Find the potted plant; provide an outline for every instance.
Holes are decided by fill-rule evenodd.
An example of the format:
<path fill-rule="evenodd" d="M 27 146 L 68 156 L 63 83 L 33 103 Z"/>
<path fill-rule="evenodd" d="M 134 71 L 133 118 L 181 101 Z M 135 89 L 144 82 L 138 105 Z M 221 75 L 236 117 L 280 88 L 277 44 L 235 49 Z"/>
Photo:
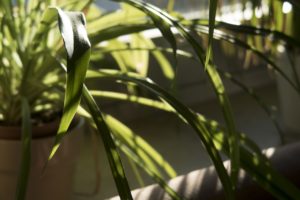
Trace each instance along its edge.
<path fill-rule="evenodd" d="M 83 12 L 65 12 L 56 7 L 45 8 L 52 5 L 50 1 L 41 2 L 31 1 L 1 1 L 1 44 L 0 49 L 2 66 L 0 75 L 2 83 L 0 93 L 2 98 L 1 113 L 1 124 L 22 126 L 20 149 L 22 153 L 16 194 L 16 199 L 25 199 L 27 189 L 30 185 L 31 153 L 40 153 L 33 147 L 34 140 L 32 136 L 35 124 L 42 124 L 46 121 L 60 120 L 52 146 L 40 171 L 47 173 L 48 168 L 58 155 L 68 130 L 76 113 L 82 115 L 92 127 L 97 129 L 98 136 L 102 139 L 117 188 L 122 199 L 132 199 L 130 190 L 118 151 L 122 151 L 156 181 L 174 199 L 181 199 L 168 185 L 159 171 L 164 171 L 171 177 L 175 175 L 169 164 L 161 161 L 162 157 L 144 141 L 118 120 L 103 113 L 92 96 L 100 96 L 112 99 L 121 99 L 164 110 L 173 113 L 194 129 L 211 158 L 222 183 L 227 199 L 233 199 L 237 177 L 240 167 L 244 168 L 262 187 L 277 197 L 283 196 L 290 199 L 296 199 L 300 193 L 298 189 L 285 178 L 271 168 L 265 157 L 250 139 L 236 130 L 229 100 L 222 79 L 214 65 L 211 48 L 213 38 L 218 36 L 214 32 L 217 1 L 211 1 L 210 10 L 209 29 L 201 29 L 206 26 L 197 21 L 179 19 L 155 6 L 138 0 L 124 0 L 128 5 L 123 7 L 123 11 L 104 15 L 89 1 L 60 1 L 55 5 L 67 10 L 79 10 L 85 12 L 88 23 L 86 26 Z M 171 52 L 175 59 L 176 54 L 190 55 L 177 50 L 177 40 L 171 28 L 176 29 L 190 45 L 205 71 L 212 85 L 220 103 L 226 123 L 224 127 L 192 110 L 178 100 L 172 94 L 150 80 L 147 76 L 147 63 L 149 50 L 161 65 L 166 77 L 174 78 L 173 69 L 160 51 Z M 85 84 L 85 79 L 108 79 L 123 83 L 128 93 L 96 90 L 91 91 Z M 161 49 L 155 46 L 150 39 L 141 36 L 139 32 L 157 27 L 172 49 Z M 99 65 L 106 54 L 111 55 L 120 69 L 104 68 Z M 225 152 L 231 160 L 231 175 L 228 175 L 222 162 L 219 150 Z M 198 36 L 191 34 L 193 28 L 208 35 L 208 47 L 204 48 L 203 44 L 197 40 Z M 138 88 L 142 88 L 156 97 L 140 96 Z M 121 42 L 116 37 L 132 33 L 129 41 Z M 64 43 L 53 27 L 57 19 Z M 81 95 L 84 101 L 80 105 Z"/>
<path fill-rule="evenodd" d="M 112 39 L 127 33 L 134 33 L 150 28 L 149 24 L 135 22 L 144 14 L 136 11 L 128 16 L 128 8 L 122 13 L 113 13 L 98 20 L 101 11 L 89 1 L 75 3 L 71 1 L 57 1 L 57 5 L 49 1 L 42 2 L 30 1 L 5 1 L 0 3 L 1 17 L 1 64 L 1 111 L 0 115 L 1 127 L 1 158 L 5 160 L 1 166 L 3 173 L 0 179 L 1 185 L 0 197 L 6 199 L 54 199 L 70 199 L 72 188 L 72 174 L 79 143 L 78 136 L 83 123 L 82 118 L 74 117 L 79 104 L 86 70 L 90 59 L 90 43 L 85 30 L 85 18 L 82 12 L 64 12 L 55 5 L 67 10 L 72 9 L 84 11 L 90 23 L 89 34 L 94 46 L 100 42 L 111 39 L 109 43 L 119 47 L 124 44 Z M 106 126 L 102 124 L 101 129 L 108 139 L 107 149 L 110 149 L 108 155 L 116 169 L 116 163 L 120 162 L 118 157 L 112 155 L 116 148 Z M 154 52 L 155 56 L 168 67 L 166 60 L 160 52 Z M 84 87 L 88 105 L 96 106 L 92 100 L 90 103 L 90 95 Z M 78 112 L 89 119 L 82 107 Z M 115 58 L 120 57 L 122 53 L 112 53 Z M 147 40 L 147 46 L 152 48 L 154 44 Z M 118 22 L 125 22 L 124 27 L 120 28 Z M 57 32 L 56 24 L 60 27 L 61 36 Z M 136 34 L 136 41 L 144 39 Z M 95 108 L 91 108 L 91 114 L 96 113 Z M 128 22 L 124 21 L 125 15 L 129 18 Z M 111 20 L 115 20 L 115 24 L 108 24 Z M 140 48 L 140 44 L 135 44 L 135 48 Z M 71 135 L 63 139 L 67 132 Z M 120 175 L 123 171 L 118 171 L 116 175 Z M 138 58 L 139 54 L 135 52 L 135 56 Z M 98 110 L 97 115 L 102 113 Z M 96 56 L 95 60 L 100 60 Z"/>
<path fill-rule="evenodd" d="M 48 45 L 50 35 L 50 20 L 56 19 L 59 12 L 61 32 L 65 32 L 65 20 L 74 24 L 70 19 L 77 17 L 77 28 L 84 25 L 84 17 L 79 13 L 66 14 L 59 9 L 49 8 L 43 16 L 42 8 L 47 2 L 4 1 L 0 3 L 1 23 L 1 90 L 0 95 L 1 103 L 1 159 L 0 198 L 7 199 L 69 199 L 72 191 L 72 177 L 75 161 L 78 153 L 79 133 L 83 126 L 83 119 L 76 117 L 70 127 L 73 136 L 66 138 L 63 143 L 63 147 L 52 161 L 47 165 L 47 169 L 43 169 L 52 147 L 62 114 L 64 92 L 62 91 L 65 78 L 63 69 L 58 67 L 55 61 L 53 44 Z M 43 17 L 42 21 L 49 24 L 45 25 L 40 23 L 41 17 Z M 72 28 L 72 24 L 68 24 L 68 29 Z"/>

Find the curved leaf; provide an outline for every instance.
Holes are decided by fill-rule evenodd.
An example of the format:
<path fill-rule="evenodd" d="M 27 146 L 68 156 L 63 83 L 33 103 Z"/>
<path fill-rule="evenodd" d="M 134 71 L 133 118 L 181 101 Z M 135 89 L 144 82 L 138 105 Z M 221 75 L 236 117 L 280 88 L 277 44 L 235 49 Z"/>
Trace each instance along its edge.
<path fill-rule="evenodd" d="M 108 158 L 109 163 L 112 170 L 112 174 L 114 178 L 120 197 L 123 199 L 129 200 L 132 199 L 130 188 L 123 168 L 120 156 L 117 150 L 115 142 L 110 132 L 111 132 L 104 119 L 101 111 L 86 87 L 84 85 L 83 92 L 83 96 L 86 103 L 89 109 L 91 115 L 95 123 L 98 130 L 98 132 L 102 138 L 103 142 Z"/>
<path fill-rule="evenodd" d="M 153 28 L 153 25 L 149 24 L 131 24 L 127 25 L 118 25 L 106 28 L 106 29 L 98 31 L 99 32 L 91 33 L 89 36 L 91 42 L 93 46 L 96 45 L 101 42 L 104 41 L 116 38 L 119 36 L 125 35 L 128 34 L 135 33 L 151 29 Z"/>
<path fill-rule="evenodd" d="M 231 175 L 235 183 L 238 174 L 239 168 L 239 147 L 238 149 L 239 142 L 239 138 L 237 134 L 236 128 L 232 111 L 230 103 L 222 81 L 215 67 L 211 61 L 205 71 L 208 76 L 209 80 L 212 85 L 221 107 L 222 111 L 228 130 L 229 138 L 228 136 L 230 150 L 231 170 Z M 147 13 L 151 13 L 151 16 L 156 16 L 162 20 L 166 20 L 170 23 L 169 26 L 175 27 L 178 31 L 186 40 L 190 44 L 198 58 L 203 66 L 205 66 L 205 61 L 203 57 L 204 51 L 202 47 L 197 40 L 183 25 L 174 18 L 167 13 L 156 7 L 150 4 L 145 3 L 138 0 L 115 0 L 113 1 L 123 2 L 127 3 Z M 236 187 L 232 184 L 226 186 L 226 181 L 221 179 L 225 189 L 227 197 L 230 199 L 232 198 L 232 190 Z"/>
<path fill-rule="evenodd" d="M 63 113 L 56 138 L 48 160 L 50 160 L 55 154 L 60 145 L 61 140 L 67 133 L 67 131 L 72 120 L 77 111 L 81 97 L 87 68 L 89 64 L 90 56 L 90 51 L 91 45 L 88 38 L 85 26 L 85 20 L 84 15 L 80 12 L 64 12 L 58 8 L 50 8 L 47 12 L 58 12 L 59 28 L 64 41 L 65 48 L 67 53 L 67 66 L 65 70 L 67 71 L 67 78 Z M 115 144 L 105 123 L 101 117 L 102 117 L 100 110 L 90 97 L 86 88 L 84 88 L 84 92 L 85 98 L 100 132 L 104 131 L 102 135 L 112 172 L 121 198 L 126 199 L 132 199 L 130 190 L 122 165 L 119 154 L 116 150 Z"/>
<path fill-rule="evenodd" d="M 143 163 L 139 156 L 137 156 L 128 148 L 125 145 L 119 144 L 119 146 L 125 154 L 129 157 L 141 168 L 158 183 L 169 195 L 173 200 L 184 200 L 184 198 L 179 196 L 156 172 L 151 170 L 148 166 Z"/>
<path fill-rule="evenodd" d="M 65 48 L 67 53 L 67 78 L 65 95 L 64 102 L 64 108 L 63 113 L 55 141 L 55 142 L 49 157 L 49 161 L 53 157 L 59 146 L 62 139 L 66 134 L 70 124 L 73 118 L 76 113 L 81 97 L 83 84 L 85 77 L 86 71 L 89 63 L 90 51 L 91 46 L 89 41 L 85 27 L 85 20 L 84 15 L 80 12 L 65 12 L 57 8 L 50 8 L 50 12 L 57 12 L 58 16 L 59 24 L 59 28 L 64 41 Z"/>
<path fill-rule="evenodd" d="M 216 30 L 217 29 L 223 29 L 235 32 L 235 33 L 239 33 L 252 35 L 256 35 L 264 37 L 269 37 L 270 40 L 280 40 L 290 45 L 294 45 L 295 46 L 300 47 L 300 41 L 299 41 L 292 37 L 282 32 L 275 30 L 268 29 L 259 27 L 255 27 L 250 25 L 237 25 L 224 22 L 217 21 L 215 25 Z M 190 21 L 189 20 L 182 22 L 187 25 L 194 27 L 195 25 L 206 26 L 210 23 L 206 20 L 199 19 L 195 19 Z"/>
<path fill-rule="evenodd" d="M 221 40 L 225 41 L 232 44 L 251 51 L 252 52 L 260 58 L 271 66 L 274 70 L 275 71 L 287 81 L 291 87 L 295 89 L 295 90 L 300 96 L 300 90 L 294 82 L 281 70 L 279 66 L 262 52 L 245 42 L 232 35 L 225 33 L 221 31 L 215 32 L 214 39 Z M 192 28 L 201 33 L 208 34 L 208 33 L 207 29 L 199 26 L 198 28 L 197 26 Z"/>
<path fill-rule="evenodd" d="M 197 115 L 171 95 L 155 84 L 149 79 L 144 79 L 135 74 L 131 73 L 130 72 L 130 76 L 129 76 L 116 70 L 102 70 L 98 71 L 88 71 L 87 77 L 92 78 L 99 78 L 103 77 L 130 82 L 133 82 L 139 85 L 144 87 L 166 101 L 188 122 L 195 131 L 201 140 L 205 147 L 205 148 L 213 162 L 217 172 L 222 182 L 226 192 L 233 190 L 232 189 L 231 182 L 220 156 L 211 138 L 211 136 L 205 124 L 200 122 L 197 118 Z M 232 191 L 230 193 L 226 195 L 233 195 Z"/>
<path fill-rule="evenodd" d="M 239 149 L 241 153 L 241 166 L 253 177 L 255 182 L 262 186 L 263 188 L 271 193 L 276 197 L 286 199 L 292 199 L 296 200 L 300 196 L 300 192 L 298 188 L 281 175 L 275 170 L 271 167 L 266 157 L 262 154 L 260 150 L 247 136 L 243 134 L 239 134 L 241 142 L 246 144 L 246 148 L 239 144 Z M 193 125 L 187 118 L 186 114 L 182 114 L 186 111 L 181 112 L 181 109 L 177 107 L 178 102 L 176 102 L 171 96 L 169 100 L 169 95 L 160 89 L 155 84 L 148 80 L 144 80 L 138 76 L 134 74 L 130 74 L 126 75 L 114 70 L 102 70 L 102 72 L 89 71 L 87 76 L 91 78 L 111 78 L 113 79 L 134 82 L 142 86 L 147 88 L 154 93 L 159 95 L 162 98 L 168 102 L 173 108 L 177 110 L 177 114 L 183 116 L 185 121 L 187 121 L 195 129 Z M 212 128 L 210 133 L 213 139 L 214 144 L 220 148 L 228 155 L 230 150 L 227 141 L 225 131 L 227 131 L 226 129 L 219 126 L 217 122 L 213 121 L 209 121 L 205 119 L 205 117 L 195 113 L 191 110 L 187 111 L 197 116 L 198 123 L 204 123 L 208 127 Z M 220 135 L 221 132 L 223 137 L 219 137 Z M 219 127 L 217 130 L 213 127 Z M 248 150 L 250 147 L 251 151 Z"/>
<path fill-rule="evenodd" d="M 165 171 L 165 173 L 169 175 L 169 178 L 173 178 L 176 176 L 176 172 L 174 170 L 163 158 L 160 154 L 147 143 L 144 139 L 137 135 L 131 130 L 119 121 L 111 116 L 109 115 L 104 115 L 105 120 L 107 124 L 112 130 L 116 143 L 116 144 L 120 149 L 124 153 L 128 156 L 128 159 L 132 159 L 135 163 L 138 159 L 138 163 L 136 163 L 139 166 L 143 166 L 142 168 L 150 177 L 156 181 L 169 193 L 171 197 L 177 199 L 179 198 L 174 192 L 167 184 L 164 179 L 161 173 L 156 166 L 156 165 Z M 91 120 L 90 114 L 86 112 L 82 107 L 80 110 L 81 114 L 90 120 Z M 96 127 L 93 122 L 90 123 Z M 124 96 L 119 94 L 117 96 Z M 117 94 L 111 94 L 114 96 Z"/>
<path fill-rule="evenodd" d="M 114 133 L 118 139 L 132 150 L 135 154 L 141 158 L 142 158 L 143 162 L 147 165 L 149 169 L 162 177 L 160 171 L 156 166 L 156 165 L 162 169 L 168 174 L 169 178 L 173 178 L 177 175 L 175 171 L 167 161 L 165 161 L 163 157 L 154 149 L 143 139 L 136 134 L 130 129 L 125 125 L 116 119 L 111 116 L 107 115 L 105 119 L 107 123 L 111 128 Z"/>

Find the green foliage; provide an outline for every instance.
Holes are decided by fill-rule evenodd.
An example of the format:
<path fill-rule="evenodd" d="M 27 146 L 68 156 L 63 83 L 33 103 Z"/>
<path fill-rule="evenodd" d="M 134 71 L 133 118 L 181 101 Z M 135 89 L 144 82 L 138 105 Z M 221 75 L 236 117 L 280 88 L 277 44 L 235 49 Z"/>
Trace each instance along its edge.
<path fill-rule="evenodd" d="M 90 0 L 74 1 L 51 0 L 41 1 L 32 0 L 26 1 L 22 0 L 14 1 L 6 0 L 0 2 L 0 124 L 22 126 L 22 159 L 16 196 L 20 200 L 25 198 L 30 168 L 30 160 L 31 126 L 61 118 L 60 124 L 52 150 L 49 154 L 49 161 L 54 156 L 76 113 L 85 117 L 90 125 L 98 131 L 98 138 L 102 139 L 119 194 L 122 199 L 132 199 L 119 152 L 123 152 L 129 159 L 143 170 L 167 192 L 172 199 L 183 199 L 164 180 L 176 177 L 176 172 L 168 162 L 140 136 L 114 117 L 104 113 L 93 98 L 102 98 L 126 101 L 170 112 L 192 127 L 204 146 L 218 173 L 228 199 L 234 199 L 234 191 L 237 177 L 240 167 L 246 171 L 265 189 L 280 199 L 297 199 L 300 193 L 298 189 L 270 167 L 268 161 L 252 141 L 236 129 L 230 101 L 226 92 L 222 77 L 230 80 L 254 98 L 276 123 L 269 107 L 253 91 L 227 72 L 217 68 L 214 63 L 213 44 L 214 40 L 224 41 L 236 49 L 241 48 L 255 55 L 268 64 L 280 75 L 300 94 L 300 86 L 293 82 L 266 53 L 259 41 L 263 41 L 273 47 L 270 43 L 284 42 L 295 48 L 300 46 L 299 39 L 282 28 L 285 15 L 277 12 L 275 23 L 266 16 L 262 21 L 254 19 L 242 25 L 236 25 L 215 21 L 219 1 L 215 0 L 210 1 L 208 20 L 204 19 L 189 20 L 172 11 L 175 1 L 169 1 L 168 11 L 138 0 L 114 0 L 122 3 L 120 11 L 105 13 Z M 195 64 L 202 66 L 213 88 L 222 110 L 225 121 L 225 127 L 197 113 L 184 104 L 168 91 L 148 78 L 149 61 L 152 57 L 159 63 L 163 75 L 171 84 L 176 77 L 176 62 L 169 62 L 167 54 L 172 54 L 171 58 L 176 61 L 179 55 L 195 60 Z M 106 91 L 95 89 L 89 89 L 85 84 L 85 79 L 90 80 L 110 79 L 125 84 L 128 92 Z M 158 29 L 171 48 L 160 47 L 140 32 L 150 29 Z M 226 154 L 231 162 L 231 180 L 221 160 L 220 151 Z M 183 38 L 194 52 L 186 52 L 178 49 L 178 37 Z M 142 88 L 153 96 L 143 96 L 138 92 Z M 103 67 L 102 63 L 112 59 L 114 64 Z M 298 1 L 290 1 L 296 9 L 300 7 Z M 274 10 L 279 9 L 280 1 L 275 5 L 270 3 Z M 268 22 L 259 29 L 256 25 L 263 22 Z M 127 40 L 123 41 L 118 37 L 127 35 Z M 203 38 L 208 38 L 208 43 L 201 43 Z M 261 6 L 257 0 L 253 7 Z M 77 10 L 71 12 L 62 10 Z M 80 103 L 82 97 L 85 103 Z"/>
<path fill-rule="evenodd" d="M 31 145 L 32 129 L 31 125 L 30 114 L 29 105 L 26 98 L 23 97 L 22 100 L 22 155 L 19 174 L 18 183 L 16 194 L 16 199 L 19 200 L 25 199 L 25 197 L 30 170 L 31 156 Z"/>

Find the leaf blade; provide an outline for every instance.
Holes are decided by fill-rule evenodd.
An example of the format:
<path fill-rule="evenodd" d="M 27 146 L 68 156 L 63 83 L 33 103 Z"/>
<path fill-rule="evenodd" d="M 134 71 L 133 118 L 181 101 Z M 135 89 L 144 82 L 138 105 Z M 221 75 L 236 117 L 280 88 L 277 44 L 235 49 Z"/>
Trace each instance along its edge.
<path fill-rule="evenodd" d="M 22 99 L 22 152 L 20 168 L 20 169 L 16 191 L 16 200 L 24 200 L 26 196 L 26 192 L 29 178 L 31 162 L 31 143 L 32 131 L 31 124 L 30 109 L 28 101 L 24 96 Z"/>
<path fill-rule="evenodd" d="M 84 85 L 83 92 L 83 97 L 88 107 L 92 117 L 97 127 L 98 131 L 98 132 L 102 138 L 103 142 L 107 155 L 108 159 L 117 188 L 121 199 L 128 199 L 128 200 L 132 199 L 130 188 L 126 177 L 125 174 L 121 160 L 121 159 L 117 150 L 116 145 L 112 137 L 109 129 L 102 115 L 102 113 L 100 109 L 96 103 L 86 87 Z"/>
<path fill-rule="evenodd" d="M 69 126 L 71 122 L 77 111 L 80 102 L 83 85 L 87 68 L 89 64 L 90 52 L 91 45 L 90 44 L 85 27 L 85 19 L 82 13 L 78 12 L 65 12 L 59 9 L 60 8 L 55 8 L 58 15 L 59 23 L 59 28 L 64 41 L 65 48 L 67 52 L 67 78 L 63 113 L 54 144 L 49 157 L 48 160 L 51 160 L 58 149 L 60 145 L 61 140 L 66 134 Z"/>
<path fill-rule="evenodd" d="M 149 79 L 144 79 L 136 74 L 131 73 L 127 75 L 116 70 L 100 70 L 98 71 L 88 71 L 87 77 L 92 78 L 98 78 L 103 77 L 120 80 L 128 82 L 132 82 L 137 84 L 147 89 L 166 101 L 188 122 L 195 131 L 203 143 L 215 166 L 219 176 L 222 181 L 224 187 L 226 192 L 232 190 L 231 182 L 229 177 L 226 171 L 220 156 L 211 138 L 210 134 L 207 129 L 206 126 L 197 119 L 197 115 L 171 95 L 155 84 Z M 226 195 L 233 195 L 233 192 L 231 192 Z"/>

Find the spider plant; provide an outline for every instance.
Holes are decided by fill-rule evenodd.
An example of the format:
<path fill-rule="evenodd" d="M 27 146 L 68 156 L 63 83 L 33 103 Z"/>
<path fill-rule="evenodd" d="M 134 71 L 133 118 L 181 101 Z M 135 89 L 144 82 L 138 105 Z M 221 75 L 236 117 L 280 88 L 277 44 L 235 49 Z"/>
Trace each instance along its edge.
<path fill-rule="evenodd" d="M 277 66 L 258 50 L 226 32 L 213 32 L 221 24 L 215 21 L 218 0 L 210 0 L 209 19 L 205 24 L 200 20 L 188 20 L 154 6 L 138 0 L 122 0 L 122 10 L 104 14 L 90 1 L 40 1 L 8 0 L 0 2 L 1 43 L 0 48 L 1 61 L 0 76 L 0 97 L 1 101 L 0 110 L 1 124 L 22 126 L 23 153 L 16 199 L 24 199 L 30 166 L 30 147 L 32 126 L 50 121 L 57 117 L 61 119 L 53 148 L 49 155 L 49 162 L 53 158 L 75 114 L 83 115 L 89 124 L 97 130 L 98 136 L 102 139 L 119 195 L 123 199 L 132 199 L 129 187 L 119 154 L 120 150 L 158 183 L 174 199 L 182 199 L 165 182 L 164 172 L 170 177 L 176 176 L 175 171 L 148 143 L 114 117 L 102 112 L 101 108 L 93 98 L 98 97 L 129 101 L 173 113 L 192 127 L 204 146 L 218 173 L 228 199 L 234 199 L 234 192 L 238 173 L 241 167 L 245 170 L 264 188 L 278 198 L 287 199 L 297 199 L 300 195 L 300 191 L 272 168 L 264 156 L 252 141 L 236 129 L 229 99 L 222 81 L 221 75 L 234 80 L 231 76 L 218 70 L 214 64 L 212 47 L 213 39 L 220 39 L 253 51 L 277 70 Z M 165 76 L 171 83 L 176 76 L 176 56 L 194 57 L 190 54 L 178 49 L 174 28 L 193 49 L 200 70 L 205 71 L 216 94 L 226 122 L 223 126 L 194 111 L 180 101 L 168 91 L 147 77 L 149 53 L 157 60 Z M 107 79 L 125 84 L 127 92 L 92 90 L 85 84 L 85 79 L 90 80 Z M 172 48 L 157 47 L 149 38 L 143 36 L 140 31 L 157 28 Z M 231 161 L 231 174 L 227 173 L 221 159 L 220 151 L 224 152 Z M 102 65 L 108 55 L 113 58 L 118 68 Z M 205 45 L 197 39 L 203 35 L 192 34 L 193 31 L 208 36 L 208 41 Z M 139 96 L 139 87 L 149 92 L 151 96 Z M 173 61 L 167 60 L 163 53 L 172 53 Z M 124 41 L 118 39 L 119 36 L 130 34 L 129 39 Z M 291 39 L 286 36 L 279 35 L 279 39 Z M 82 12 L 69 12 L 64 10 L 74 10 Z M 57 23 L 61 34 L 56 30 Z M 231 25 L 225 24 L 226 29 Z"/>

